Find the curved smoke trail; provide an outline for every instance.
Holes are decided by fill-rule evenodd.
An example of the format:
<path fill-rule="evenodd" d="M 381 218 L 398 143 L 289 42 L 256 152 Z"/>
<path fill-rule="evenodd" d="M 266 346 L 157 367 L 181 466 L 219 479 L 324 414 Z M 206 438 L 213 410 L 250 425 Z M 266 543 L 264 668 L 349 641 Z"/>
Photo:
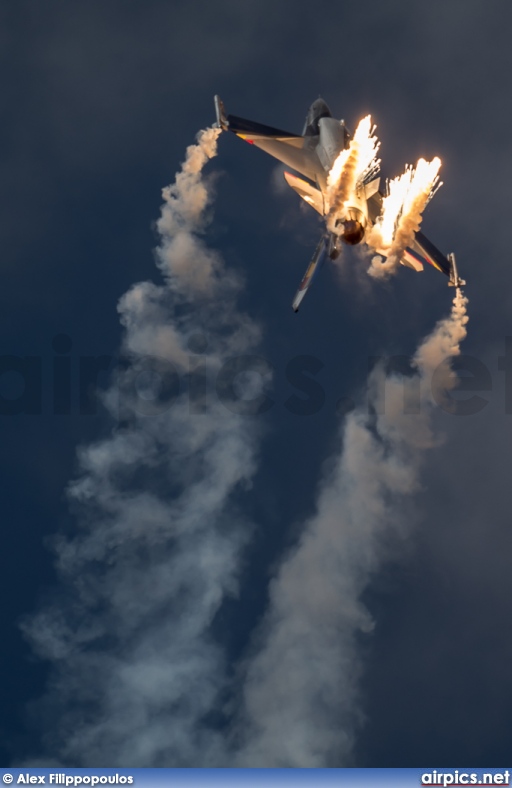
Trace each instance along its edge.
<path fill-rule="evenodd" d="M 446 369 L 445 386 L 452 387 L 456 380 L 445 363 L 458 352 L 466 331 L 466 300 L 458 290 L 451 313 L 418 348 L 413 360 L 417 373 L 408 386 L 378 367 L 370 378 L 370 411 L 358 409 L 348 416 L 340 438 L 340 450 L 318 494 L 316 514 L 306 523 L 299 543 L 284 560 L 270 588 L 270 603 L 243 677 L 241 713 L 232 720 L 230 739 L 226 735 L 228 669 L 211 628 L 225 597 L 236 593 L 241 554 L 251 530 L 231 502 L 236 491 L 253 477 L 258 437 L 226 386 L 214 399 L 207 387 L 233 357 L 252 351 L 258 340 L 258 330 L 235 306 L 237 283 L 216 253 L 206 247 L 199 233 L 207 226 L 210 193 L 201 171 L 216 151 L 217 129 L 200 133 L 173 185 L 164 190 L 157 261 L 165 284 L 138 283 L 122 298 L 118 308 L 125 329 L 124 350 L 130 361 L 105 399 L 115 414 L 119 397 L 122 423 L 112 436 L 80 451 L 81 476 L 70 486 L 70 497 L 80 511 L 81 533 L 56 540 L 58 567 L 67 591 L 25 623 L 24 629 L 37 651 L 52 664 L 52 680 L 39 708 L 46 722 L 46 762 L 77 766 L 307 766 L 340 766 L 348 760 L 361 721 L 359 633 L 371 631 L 372 620 L 360 597 L 387 556 L 389 540 L 411 528 L 402 512 L 403 502 L 417 489 L 424 450 L 435 443 L 429 385 L 434 370 Z M 188 389 L 180 391 L 176 382 L 188 378 Z"/>
<path fill-rule="evenodd" d="M 120 300 L 119 313 L 125 329 L 124 350 L 130 361 L 105 399 L 114 414 L 119 397 L 122 424 L 110 437 L 80 450 L 80 475 L 68 492 L 80 514 L 81 532 L 56 542 L 58 569 L 66 591 L 23 625 L 35 649 L 52 664 L 52 679 L 39 708 L 47 722 L 46 749 L 53 759 L 74 766 L 197 766 L 222 761 L 222 743 L 207 715 L 218 705 L 225 685 L 224 655 L 212 634 L 212 623 L 225 597 L 236 593 L 239 558 L 250 532 L 245 521 L 229 503 L 233 493 L 252 479 L 257 442 L 252 421 L 237 411 L 236 403 L 207 392 L 204 380 L 214 378 L 226 360 L 252 349 L 259 339 L 255 325 L 235 307 L 237 283 L 217 254 L 205 246 L 199 232 L 207 225 L 210 193 L 201 171 L 215 153 L 219 129 L 201 131 L 173 185 L 163 191 L 164 203 L 158 226 L 160 240 L 156 260 L 166 282 L 159 286 L 147 281 L 137 284 Z M 188 391 L 178 392 L 177 381 L 189 379 Z M 155 395 L 155 376 L 161 389 Z"/>
<path fill-rule="evenodd" d="M 360 597 L 389 553 L 389 544 L 411 529 L 404 503 L 418 489 L 421 465 L 426 448 L 437 444 L 432 425 L 432 405 L 430 383 L 435 369 L 446 368 L 445 387 L 454 387 L 457 378 L 449 370 L 449 359 L 457 355 L 466 331 L 466 298 L 457 290 L 450 317 L 439 322 L 430 336 L 421 343 L 412 361 L 417 373 L 407 386 L 400 378 L 386 375 L 382 367 L 375 368 L 370 380 L 370 410 L 359 409 L 349 414 L 340 436 L 341 448 L 321 486 L 315 514 L 305 525 L 300 541 L 284 561 L 271 585 L 269 608 L 254 645 L 254 652 L 246 671 L 242 719 L 246 731 L 238 762 L 243 765 L 262 767 L 321 767 L 349 765 L 354 739 L 361 723 L 361 701 L 358 684 L 361 675 L 360 636 L 372 630 L 373 622 Z"/>

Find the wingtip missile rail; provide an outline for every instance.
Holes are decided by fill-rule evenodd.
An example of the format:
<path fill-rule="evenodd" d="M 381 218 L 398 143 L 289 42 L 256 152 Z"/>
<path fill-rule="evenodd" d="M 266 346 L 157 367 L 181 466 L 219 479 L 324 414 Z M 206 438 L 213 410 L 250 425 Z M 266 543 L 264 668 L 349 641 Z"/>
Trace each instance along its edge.
<path fill-rule="evenodd" d="M 229 122 L 226 116 L 225 111 L 224 105 L 222 101 L 218 95 L 214 95 L 214 101 L 217 121 L 216 122 L 216 127 L 221 129 L 224 131 L 228 130 L 229 126 Z"/>
<path fill-rule="evenodd" d="M 455 255 L 454 253 L 449 253 L 447 257 L 450 267 L 450 275 L 448 285 L 451 287 L 461 287 L 466 285 L 466 281 L 461 278 L 458 273 Z"/>

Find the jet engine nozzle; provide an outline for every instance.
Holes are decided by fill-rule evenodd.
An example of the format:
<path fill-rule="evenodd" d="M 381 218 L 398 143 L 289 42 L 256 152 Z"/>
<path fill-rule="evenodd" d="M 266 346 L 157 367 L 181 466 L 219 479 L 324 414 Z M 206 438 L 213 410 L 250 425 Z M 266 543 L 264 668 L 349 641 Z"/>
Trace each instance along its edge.
<path fill-rule="evenodd" d="M 353 220 L 349 220 L 344 223 L 344 231 L 341 237 L 343 242 L 348 245 L 357 245 L 363 240 L 365 233 L 365 229 L 359 221 Z"/>
<path fill-rule="evenodd" d="M 349 208 L 347 217 L 342 225 L 343 229 L 343 233 L 341 235 L 341 240 L 348 245 L 358 245 L 363 239 L 365 234 L 366 220 L 362 211 L 356 208 Z"/>

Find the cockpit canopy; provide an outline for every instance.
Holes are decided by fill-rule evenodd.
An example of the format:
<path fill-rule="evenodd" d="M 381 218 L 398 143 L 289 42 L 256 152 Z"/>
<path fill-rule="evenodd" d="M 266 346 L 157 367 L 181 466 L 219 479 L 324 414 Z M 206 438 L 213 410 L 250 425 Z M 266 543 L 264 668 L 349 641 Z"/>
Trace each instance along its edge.
<path fill-rule="evenodd" d="M 307 115 L 303 132 L 303 135 L 308 136 L 319 135 L 319 122 L 320 118 L 328 117 L 332 117 L 331 111 L 323 99 L 319 98 L 311 106 Z"/>

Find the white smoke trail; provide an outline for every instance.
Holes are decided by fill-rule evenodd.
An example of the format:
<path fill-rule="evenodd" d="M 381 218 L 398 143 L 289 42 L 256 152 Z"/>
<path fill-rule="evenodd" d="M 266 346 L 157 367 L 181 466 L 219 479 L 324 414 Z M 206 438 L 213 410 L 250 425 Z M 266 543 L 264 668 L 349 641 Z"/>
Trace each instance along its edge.
<path fill-rule="evenodd" d="M 413 244 L 416 232 L 420 229 L 423 211 L 440 185 L 438 173 L 442 162 L 436 157 L 430 162 L 420 158 L 415 168 L 407 167 L 404 173 L 390 182 L 388 196 L 384 199 L 381 217 L 376 223 L 367 240 L 368 246 L 376 250 L 388 258 L 384 261 L 378 255 L 373 258 L 369 271 L 370 275 L 379 278 L 388 276 L 396 271 L 406 247 Z"/>
<path fill-rule="evenodd" d="M 105 399 L 114 412 L 120 395 L 123 424 L 112 436 L 80 451 L 80 476 L 70 487 L 70 497 L 79 511 L 81 532 L 56 541 L 59 573 L 68 592 L 27 621 L 23 627 L 37 651 L 52 663 L 53 677 L 39 711 L 56 725 L 48 725 L 46 747 L 52 758 L 74 766 L 198 766 L 222 763 L 222 743 L 206 717 L 219 703 L 225 680 L 223 655 L 212 634 L 212 623 L 225 597 L 236 593 L 240 551 L 248 539 L 249 528 L 229 503 L 233 493 L 248 483 L 254 473 L 256 440 L 252 421 L 237 411 L 236 403 L 213 398 L 204 406 L 203 378 L 217 373 L 226 360 L 255 346 L 259 331 L 234 305 L 237 284 L 214 251 L 208 250 L 198 233 L 207 223 L 210 194 L 201 170 L 216 151 L 218 130 L 208 129 L 199 135 L 173 185 L 163 191 L 164 202 L 158 228 L 161 238 L 156 259 L 166 281 L 162 287 L 149 282 L 137 283 L 120 301 L 119 308 L 130 365 Z M 188 394 L 175 392 L 168 402 L 156 397 L 150 381 L 157 374 L 164 389 L 193 372 Z"/>
<path fill-rule="evenodd" d="M 346 205 L 354 194 L 357 187 L 365 177 L 378 172 L 380 162 L 377 158 L 380 143 L 374 133 L 376 127 L 372 127 L 371 116 L 369 115 L 360 121 L 348 148 L 340 152 L 329 173 L 327 180 L 326 200 L 327 212 L 327 226 L 332 232 L 336 232 L 336 223 L 339 219 L 343 219 Z"/>
<path fill-rule="evenodd" d="M 349 414 L 342 432 L 340 452 L 320 489 L 315 514 L 305 526 L 302 536 L 280 568 L 270 588 L 270 604 L 247 668 L 243 715 L 246 731 L 239 762 L 245 766 L 290 767 L 328 767 L 349 765 L 354 738 L 362 722 L 359 683 L 362 670 L 360 640 L 374 625 L 361 597 L 399 537 L 406 535 L 412 527 L 406 504 L 419 485 L 420 469 L 425 449 L 437 443 L 432 426 L 432 400 L 429 386 L 434 369 L 459 353 L 459 344 L 466 334 L 466 299 L 457 291 L 450 317 L 439 322 L 432 334 L 420 345 L 412 361 L 418 373 L 404 389 L 404 381 L 394 376 L 387 377 L 381 366 L 373 372 L 370 382 L 370 411 L 359 409 Z M 444 381 L 449 388 L 456 384 L 453 374 Z"/>

